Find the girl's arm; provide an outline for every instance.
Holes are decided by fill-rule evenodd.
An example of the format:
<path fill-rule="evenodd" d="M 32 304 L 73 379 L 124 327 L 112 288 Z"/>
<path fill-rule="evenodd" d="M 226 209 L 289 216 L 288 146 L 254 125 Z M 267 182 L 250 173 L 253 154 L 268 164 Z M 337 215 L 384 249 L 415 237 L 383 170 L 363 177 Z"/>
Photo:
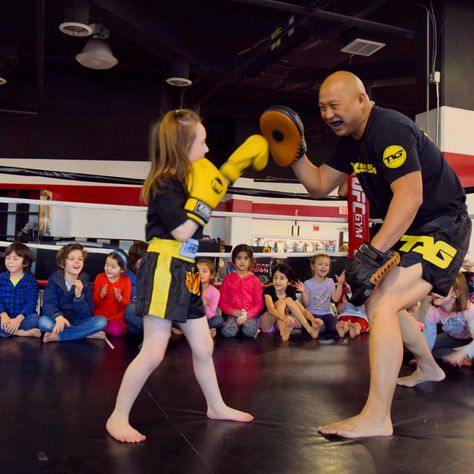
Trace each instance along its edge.
<path fill-rule="evenodd" d="M 95 279 L 94 282 L 93 292 L 92 297 L 94 304 L 98 304 L 102 300 L 101 293 L 104 284 L 102 278 L 102 274 L 98 274 Z"/>
<path fill-rule="evenodd" d="M 262 293 L 262 287 L 259 279 L 255 276 L 255 281 L 252 290 L 252 300 L 254 304 L 247 310 L 247 319 L 253 318 L 258 316 L 264 308 Z"/>
<path fill-rule="evenodd" d="M 215 316 L 217 311 L 218 304 L 220 299 L 220 294 L 218 290 L 214 287 L 211 284 L 207 293 L 208 302 L 205 308 L 207 318 L 210 318 Z"/>
<path fill-rule="evenodd" d="M 425 325 L 423 330 L 423 334 L 428 344 L 430 351 L 431 351 L 435 343 L 437 334 L 437 322 L 433 311 L 433 307 L 431 305 L 425 319 Z"/>
<path fill-rule="evenodd" d="M 339 275 L 340 276 L 336 275 L 337 284 L 336 282 L 335 287 L 332 293 L 332 299 L 335 303 L 339 302 L 341 298 L 345 280 L 345 275 L 344 271 Z"/>
<path fill-rule="evenodd" d="M 193 236 L 198 229 L 200 225 L 192 219 L 188 219 L 182 224 L 174 229 L 170 232 L 174 239 L 180 242 L 184 242 L 193 237 Z"/>
<path fill-rule="evenodd" d="M 270 295 L 266 294 L 264 296 L 263 294 L 263 299 L 267 312 L 272 316 L 280 320 L 285 320 L 287 316 L 284 313 L 277 310 L 273 301 Z"/>
<path fill-rule="evenodd" d="M 124 276 L 121 280 L 119 290 L 120 288 L 121 293 L 121 297 L 120 301 L 117 300 L 119 307 L 124 308 L 125 308 L 130 304 L 131 300 L 131 296 L 132 288 L 130 279 L 128 277 Z"/>
<path fill-rule="evenodd" d="M 229 303 L 231 291 L 231 287 L 229 284 L 229 277 L 231 277 L 231 273 L 225 277 L 221 286 L 220 290 L 220 294 L 219 307 L 224 315 L 229 315 L 236 316 L 238 311 L 240 317 L 240 310 L 243 308 L 233 308 Z"/>
<path fill-rule="evenodd" d="M 452 353 L 442 359 L 454 366 L 462 366 L 465 359 L 467 358 L 471 359 L 474 358 L 474 339 L 469 344 L 456 348 Z M 474 333 L 474 307 L 470 302 L 468 308 L 464 313 L 468 330 L 472 336 Z"/>

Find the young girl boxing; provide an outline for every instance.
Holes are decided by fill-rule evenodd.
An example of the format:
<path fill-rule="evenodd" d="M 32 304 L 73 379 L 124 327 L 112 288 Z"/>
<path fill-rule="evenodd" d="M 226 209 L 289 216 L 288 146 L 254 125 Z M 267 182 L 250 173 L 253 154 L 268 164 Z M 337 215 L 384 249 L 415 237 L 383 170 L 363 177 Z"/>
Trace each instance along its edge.
<path fill-rule="evenodd" d="M 244 169 L 250 165 L 259 168 L 268 159 L 268 145 L 263 137 L 255 136 L 251 137 L 239 147 L 219 171 L 214 165 L 203 157 L 208 150 L 206 143 L 206 132 L 200 118 L 195 112 L 185 109 L 170 111 L 153 126 L 150 133 L 149 148 L 151 167 L 142 189 L 142 197 L 148 203 L 146 236 L 149 246 L 137 273 L 137 313 L 144 315 L 144 340 L 142 348 L 125 372 L 113 412 L 106 423 L 106 429 L 113 438 L 122 442 L 136 443 L 144 440 L 145 436 L 130 425 L 129 416 L 132 405 L 149 376 L 163 359 L 170 337 L 171 325 L 173 321 L 177 323 L 190 344 L 193 355 L 194 373 L 206 399 L 208 418 L 249 422 L 254 418 L 250 414 L 230 408 L 223 400 L 219 388 L 212 358 L 213 345 L 200 293 L 199 275 L 194 264 L 198 238 L 202 236 L 202 228 L 208 221 L 212 211 L 226 193 L 227 183 L 235 181 Z"/>

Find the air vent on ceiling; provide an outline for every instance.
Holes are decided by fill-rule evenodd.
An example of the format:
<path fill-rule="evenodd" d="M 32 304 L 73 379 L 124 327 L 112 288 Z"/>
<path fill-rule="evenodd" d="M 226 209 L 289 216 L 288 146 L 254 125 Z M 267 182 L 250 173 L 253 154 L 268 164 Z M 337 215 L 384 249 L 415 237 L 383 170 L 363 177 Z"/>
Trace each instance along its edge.
<path fill-rule="evenodd" d="M 64 22 L 59 25 L 60 31 L 65 34 L 70 36 L 77 37 L 87 37 L 93 34 L 93 28 L 89 25 L 83 23 L 73 22 Z"/>
<path fill-rule="evenodd" d="M 340 50 L 343 52 L 353 55 L 370 56 L 385 46 L 385 44 L 373 41 L 357 38 Z"/>

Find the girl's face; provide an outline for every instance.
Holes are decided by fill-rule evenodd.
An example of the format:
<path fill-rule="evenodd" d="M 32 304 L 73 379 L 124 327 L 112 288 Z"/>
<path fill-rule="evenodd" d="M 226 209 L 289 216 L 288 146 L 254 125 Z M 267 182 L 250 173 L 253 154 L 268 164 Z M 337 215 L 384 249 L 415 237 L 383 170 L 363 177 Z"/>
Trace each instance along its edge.
<path fill-rule="evenodd" d="M 235 259 L 234 263 L 237 271 L 245 272 L 249 270 L 251 262 L 251 260 L 247 252 L 243 251 L 238 253 Z"/>
<path fill-rule="evenodd" d="M 277 291 L 285 291 L 289 285 L 289 281 L 286 275 L 278 270 L 274 272 L 273 279 L 273 285 Z"/>
<path fill-rule="evenodd" d="M 78 249 L 71 251 L 66 258 L 64 268 L 65 273 L 70 276 L 77 277 L 83 269 L 84 263 L 84 259 L 83 252 Z"/>
<path fill-rule="evenodd" d="M 455 300 L 457 296 L 456 292 L 452 286 L 447 296 L 442 296 L 436 293 L 432 293 L 433 301 L 432 299 L 432 304 L 435 306 L 442 307 L 447 310 L 451 310 L 454 304 Z"/>
<path fill-rule="evenodd" d="M 104 268 L 108 280 L 113 282 L 119 280 L 120 276 L 123 271 L 116 260 L 110 256 L 106 257 L 106 262 Z"/>
<path fill-rule="evenodd" d="M 199 264 L 198 262 L 197 266 L 200 275 L 200 279 L 203 284 L 208 284 L 214 275 L 211 272 L 209 268 L 206 264 Z"/>
<path fill-rule="evenodd" d="M 135 266 L 135 272 L 137 272 L 140 266 L 142 261 L 142 257 L 141 257 L 136 261 Z"/>
<path fill-rule="evenodd" d="M 330 262 L 329 258 L 325 257 L 319 257 L 312 265 L 312 269 L 315 276 L 322 277 L 326 277 L 329 272 L 330 266 Z"/>
<path fill-rule="evenodd" d="M 14 273 L 12 274 L 19 273 L 23 271 L 24 271 L 24 258 L 20 256 L 18 256 L 14 251 L 5 257 L 5 265 L 9 273 Z"/>
<path fill-rule="evenodd" d="M 195 138 L 189 150 L 188 158 L 191 163 L 196 161 L 205 156 L 205 155 L 209 150 L 206 143 L 206 131 L 204 127 L 201 123 L 197 123 L 195 127 Z"/>

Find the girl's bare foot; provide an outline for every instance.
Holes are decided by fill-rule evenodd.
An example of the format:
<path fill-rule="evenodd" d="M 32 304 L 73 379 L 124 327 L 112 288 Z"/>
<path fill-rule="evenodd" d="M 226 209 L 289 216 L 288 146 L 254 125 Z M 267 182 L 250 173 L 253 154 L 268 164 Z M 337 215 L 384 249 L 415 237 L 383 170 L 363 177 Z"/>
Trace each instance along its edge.
<path fill-rule="evenodd" d="M 87 338 L 98 339 L 105 339 L 106 337 L 106 333 L 103 331 L 99 331 L 101 332 L 98 332 L 89 336 L 87 336 Z"/>
<path fill-rule="evenodd" d="M 177 336 L 179 336 L 183 335 L 183 333 L 180 329 L 173 327 L 171 327 L 171 333 Z"/>
<path fill-rule="evenodd" d="M 138 443 L 144 441 L 147 437 L 136 430 L 129 424 L 127 420 L 122 419 L 122 418 L 112 414 L 109 418 L 106 423 L 106 429 L 109 435 L 116 440 L 120 442 L 127 443 Z"/>
<path fill-rule="evenodd" d="M 357 335 L 356 326 L 353 322 L 349 321 L 348 323 L 349 329 L 349 334 L 351 339 L 354 339 Z"/>
<path fill-rule="evenodd" d="M 209 331 L 212 338 L 214 338 L 216 336 L 216 332 L 217 332 L 215 328 L 211 328 Z"/>
<path fill-rule="evenodd" d="M 310 334 L 313 339 L 317 339 L 319 335 L 320 327 L 321 329 L 321 324 L 315 322 L 313 326 L 310 331 Z M 316 321 L 318 321 L 317 319 Z"/>
<path fill-rule="evenodd" d="M 59 335 L 48 332 L 47 331 L 44 335 L 43 339 L 43 343 L 45 343 L 59 341 Z"/>
<path fill-rule="evenodd" d="M 33 329 L 26 330 L 18 329 L 15 333 L 14 335 L 22 337 L 39 337 L 41 336 L 41 332 L 39 328 L 31 328 Z"/>
<path fill-rule="evenodd" d="M 335 423 L 322 426 L 317 430 L 320 432 L 327 435 L 335 435 L 347 438 L 356 438 L 382 436 L 391 436 L 393 433 L 393 427 L 390 418 L 378 421 L 373 417 L 362 413 L 358 415 Z"/>
<path fill-rule="evenodd" d="M 338 321 L 336 325 L 336 330 L 340 338 L 344 338 L 345 336 L 345 334 L 344 321 Z"/>
<path fill-rule="evenodd" d="M 208 408 L 207 414 L 208 418 L 216 420 L 226 420 L 233 421 L 249 423 L 255 418 L 251 414 L 231 408 L 225 405 L 219 409 L 214 409 Z"/>
<path fill-rule="evenodd" d="M 397 380 L 397 384 L 403 386 L 409 387 L 413 387 L 421 383 L 430 381 L 433 382 L 442 381 L 446 376 L 443 370 L 439 366 L 433 367 L 428 370 L 421 370 L 419 364 L 416 370 L 411 374 L 407 376 L 403 377 L 399 377 Z"/>
<path fill-rule="evenodd" d="M 283 327 L 280 328 L 280 334 L 283 342 L 287 342 L 289 339 L 289 337 L 293 328 L 293 327 L 283 324 Z"/>

